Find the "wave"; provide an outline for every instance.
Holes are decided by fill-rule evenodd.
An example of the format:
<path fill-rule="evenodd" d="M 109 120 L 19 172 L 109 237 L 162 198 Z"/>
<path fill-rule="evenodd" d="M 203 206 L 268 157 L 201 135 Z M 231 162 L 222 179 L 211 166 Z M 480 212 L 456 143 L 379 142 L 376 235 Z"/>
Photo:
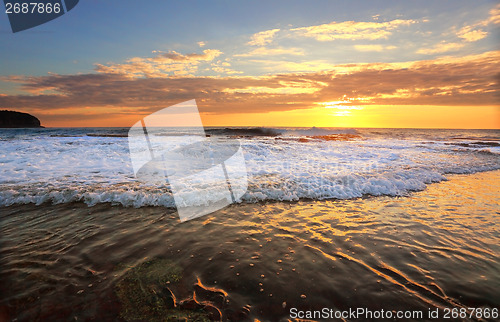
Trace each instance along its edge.
<path fill-rule="evenodd" d="M 490 165 L 471 169 L 461 168 L 451 169 L 445 174 L 426 168 L 404 169 L 375 173 L 323 173 L 304 172 L 264 173 L 252 173 L 248 179 L 248 190 L 238 202 L 253 203 L 264 201 L 297 201 L 303 199 L 323 200 L 328 199 L 349 199 L 367 196 L 405 196 L 412 192 L 424 190 L 428 184 L 435 183 L 447 180 L 446 174 L 467 174 L 500 169 L 500 165 L 494 166 Z M 108 203 L 129 207 L 160 206 L 172 208 L 176 206 L 168 184 L 154 186 L 143 184 L 134 180 L 128 183 L 122 183 L 110 185 L 100 184 L 91 184 L 83 185 L 75 183 L 61 183 L 57 186 L 45 183 L 38 183 L 27 186 L 22 186 L 15 184 L 0 189 L 0 206 L 34 203 L 33 204 L 51 203 L 55 204 L 77 202 L 83 202 L 90 206 L 100 203 Z M 203 196 L 205 191 L 215 190 L 226 182 L 213 182 L 200 187 L 186 186 L 184 191 L 177 191 L 180 195 L 185 194 Z M 207 206 L 210 201 L 201 199 L 196 200 L 196 206 Z"/>
<path fill-rule="evenodd" d="M 227 127 L 223 128 L 205 128 L 206 135 L 238 137 L 311 137 L 317 137 L 335 135 L 359 135 L 358 131 L 354 129 L 340 129 L 318 128 L 314 127 L 310 128 L 279 128 L 257 127 Z M 185 133 L 189 135 L 189 132 Z"/>
<path fill-rule="evenodd" d="M 400 129 L 398 135 L 405 134 L 404 139 L 394 138 L 393 130 L 378 129 L 374 131 L 347 129 L 303 128 L 208 128 L 207 134 L 224 137 L 238 137 L 243 151 L 248 179 L 248 189 L 240 201 L 247 203 L 266 201 L 292 201 L 302 199 L 346 199 L 367 196 L 402 196 L 414 191 L 423 190 L 428 184 L 445 180 L 448 174 L 471 173 L 500 169 L 500 145 L 488 140 L 456 141 L 428 140 L 432 131 L 418 139 Z M 0 206 L 29 203 L 39 204 L 47 202 L 56 203 L 83 202 L 89 205 L 108 202 L 129 207 L 158 206 L 173 207 L 174 202 L 167 184 L 145 185 L 135 179 L 130 158 L 127 138 L 120 136 L 128 129 L 96 129 L 92 132 L 87 129 L 63 129 L 50 131 L 42 137 L 39 130 L 32 135 L 23 134 L 19 137 L 6 136 L 7 141 L 0 141 Z M 186 187 L 192 195 L 198 192 L 195 187 Z M 450 132 L 449 136 L 457 137 L 456 133 Z M 207 201 L 199 199 L 200 206 Z M 386 134 L 373 136 L 373 132 Z M 436 137 L 442 137 L 440 131 Z M 88 137 L 88 133 L 97 135 Z"/>
<path fill-rule="evenodd" d="M 128 137 L 128 135 L 126 134 L 116 134 L 110 133 L 106 134 L 99 134 L 87 133 L 89 134 L 85 134 L 89 137 Z"/>
<path fill-rule="evenodd" d="M 500 147 L 500 143 L 499 142 L 491 141 L 474 141 L 476 142 L 460 143 L 445 143 L 451 145 L 455 145 L 465 147 Z"/>
<path fill-rule="evenodd" d="M 279 135 L 283 132 L 277 129 L 269 128 L 264 128 L 261 127 L 257 128 L 209 128 L 204 131 L 210 135 L 233 136 L 241 136 L 245 137 L 260 136 L 265 136 L 274 137 Z"/>
<path fill-rule="evenodd" d="M 282 134 L 285 136 L 296 136 L 317 137 L 337 135 L 360 135 L 359 131 L 355 129 L 341 129 L 323 128 L 311 127 L 313 128 L 296 129 L 298 128 L 292 129 L 286 129 Z"/>

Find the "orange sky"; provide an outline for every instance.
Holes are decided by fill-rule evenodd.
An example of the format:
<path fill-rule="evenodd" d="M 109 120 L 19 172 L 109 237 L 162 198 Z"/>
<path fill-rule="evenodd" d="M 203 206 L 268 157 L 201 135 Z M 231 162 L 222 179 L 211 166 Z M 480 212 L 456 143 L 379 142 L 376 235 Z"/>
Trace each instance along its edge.
<path fill-rule="evenodd" d="M 130 126 L 145 116 L 172 105 L 196 99 L 205 126 L 381 127 L 392 128 L 500 128 L 500 99 L 498 81 L 500 66 L 500 52 L 495 34 L 500 26 L 500 5 L 483 2 L 472 8 L 436 8 L 436 12 L 424 14 L 418 7 L 402 13 L 373 14 L 369 11 L 361 13 L 351 12 L 357 19 L 333 19 L 335 11 L 320 20 L 311 17 L 300 24 L 284 23 L 290 18 L 284 17 L 273 26 L 238 29 L 232 34 L 201 41 L 194 41 L 193 31 L 185 31 L 186 41 L 158 44 L 139 55 L 122 53 L 113 61 L 99 57 L 107 52 L 97 47 L 89 67 L 78 70 L 63 61 L 61 67 L 73 72 L 50 72 L 51 68 L 60 66 L 49 60 L 42 63 L 43 55 L 32 61 L 32 69 L 28 62 L 12 72 L 0 75 L 0 109 L 18 110 L 36 115 L 45 127 L 87 127 Z M 19 56 L 14 49 L 8 53 L 13 61 Z M 80 57 L 78 52 L 69 49 L 63 53 Z M 15 44 L 20 38 L 11 37 L 5 42 Z M 40 40 L 38 51 L 43 52 L 45 44 Z M 8 60 L 4 60 L 6 70 L 12 70 Z M 82 35 L 87 41 L 92 42 L 94 38 Z M 125 37 L 114 40 L 126 42 Z M 130 52 L 136 47 L 129 44 Z"/>
<path fill-rule="evenodd" d="M 202 121 L 205 126 L 245 126 L 268 127 L 348 127 L 395 128 L 446 128 L 469 129 L 500 129 L 500 108 L 496 106 L 462 106 L 458 107 L 444 106 L 388 106 L 369 106 L 359 110 L 352 110 L 345 114 L 337 114 L 336 110 L 322 107 L 278 112 L 223 114 L 200 113 Z M 99 117 L 90 122 L 86 119 L 74 120 L 69 126 L 66 120 L 42 122 L 46 127 L 100 127 L 117 126 L 129 127 L 143 116 L 139 115 L 130 115 L 118 117 L 111 115 L 107 118 L 99 113 Z"/>

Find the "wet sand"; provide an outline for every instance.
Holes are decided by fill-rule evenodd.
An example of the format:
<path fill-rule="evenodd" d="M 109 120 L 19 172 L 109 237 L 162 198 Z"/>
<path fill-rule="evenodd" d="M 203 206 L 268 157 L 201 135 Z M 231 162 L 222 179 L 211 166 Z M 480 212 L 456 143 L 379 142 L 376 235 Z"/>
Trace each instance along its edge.
<path fill-rule="evenodd" d="M 123 320 L 123 304 L 117 294 L 117 285 L 129 271 L 148 260 L 165 259 L 181 269 L 180 279 L 169 286 L 178 301 L 192 297 L 198 283 L 209 289 L 227 293 L 222 303 L 213 303 L 220 311 L 223 319 L 272 321 L 289 319 L 291 307 L 303 310 L 329 308 L 340 310 L 363 307 L 373 310 L 427 310 L 431 308 L 500 307 L 500 170 L 482 173 L 450 176 L 450 181 L 429 185 L 426 190 L 403 197 L 370 197 L 351 200 L 336 200 L 262 203 L 233 205 L 207 216 L 181 224 L 174 210 L 158 207 L 130 208 L 100 204 L 90 207 L 80 203 L 53 205 L 22 205 L 0 208 L 0 320 L 37 321 L 97 320 L 102 321 Z"/>

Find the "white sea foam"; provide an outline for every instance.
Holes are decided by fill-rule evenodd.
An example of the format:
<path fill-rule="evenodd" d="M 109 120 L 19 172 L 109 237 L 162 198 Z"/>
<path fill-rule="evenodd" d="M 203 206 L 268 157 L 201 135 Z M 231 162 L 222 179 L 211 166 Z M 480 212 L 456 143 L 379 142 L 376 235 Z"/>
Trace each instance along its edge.
<path fill-rule="evenodd" d="M 287 129 L 281 131 L 281 137 L 307 137 L 337 134 L 359 135 L 356 139 L 339 141 L 317 140 L 305 141 L 282 139 L 272 136 L 240 137 L 246 163 L 248 179 L 248 189 L 240 202 L 256 202 L 264 200 L 292 201 L 303 198 L 318 199 L 336 198 L 343 199 L 371 195 L 378 196 L 382 195 L 397 196 L 424 189 L 430 183 L 446 180 L 446 175 L 452 173 L 470 173 L 500 169 L 500 148 L 494 143 L 476 143 L 481 142 L 498 142 L 498 132 L 474 132 L 461 139 L 456 137 L 462 132 L 402 130 L 353 130 Z M 0 131 L 0 206 L 28 203 L 40 204 L 45 202 L 64 203 L 79 201 L 92 205 L 107 202 L 131 207 L 156 206 L 174 207 L 174 201 L 167 182 L 163 178 L 154 184 L 142 183 L 135 179 L 129 155 L 127 140 L 117 129 L 45 129 L 20 132 L 5 130 Z M 190 196 L 204 195 L 192 187 L 184 186 L 183 193 Z M 195 198 L 198 205 L 204 205 L 206 200 Z M 198 189 L 214 189 L 213 185 Z"/>

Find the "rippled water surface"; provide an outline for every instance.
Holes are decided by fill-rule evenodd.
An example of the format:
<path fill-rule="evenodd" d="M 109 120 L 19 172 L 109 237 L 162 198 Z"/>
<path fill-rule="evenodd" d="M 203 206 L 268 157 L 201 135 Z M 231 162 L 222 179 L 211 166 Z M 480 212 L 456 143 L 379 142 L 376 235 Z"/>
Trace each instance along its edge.
<path fill-rule="evenodd" d="M 181 224 L 174 210 L 160 207 L 127 208 L 102 204 L 90 207 L 82 203 L 29 205 L 17 205 L 0 208 L 0 319 L 37 320 L 119 320 L 123 307 L 116 293 L 116 286 L 128 271 L 145 261 L 158 258 L 169 260 L 182 269 L 181 280 L 170 287 L 179 301 L 191 297 L 196 283 L 227 293 L 226 301 L 218 306 L 223 318 L 267 321 L 286 320 L 292 307 L 305 310 L 322 308 L 343 309 L 362 307 L 389 310 L 426 310 L 438 307 L 475 307 L 492 308 L 500 306 L 500 206 L 500 172 L 494 171 L 468 175 L 453 175 L 451 180 L 431 185 L 425 190 L 402 197 L 383 196 L 345 200 L 254 203 L 233 205 L 210 215 Z"/>

